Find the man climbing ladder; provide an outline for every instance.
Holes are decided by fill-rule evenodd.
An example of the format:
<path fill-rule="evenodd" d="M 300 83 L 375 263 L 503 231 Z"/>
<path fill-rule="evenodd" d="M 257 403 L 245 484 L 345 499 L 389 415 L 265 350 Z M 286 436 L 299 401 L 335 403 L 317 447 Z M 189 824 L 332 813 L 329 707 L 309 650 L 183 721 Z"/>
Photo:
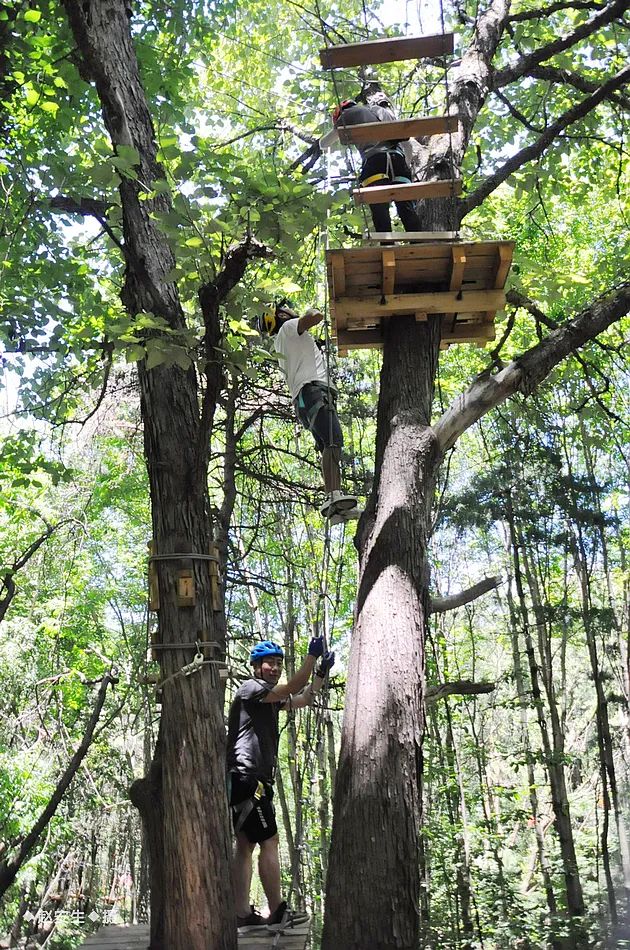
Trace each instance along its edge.
<path fill-rule="evenodd" d="M 359 175 L 361 188 L 411 183 L 411 172 L 404 149 L 405 142 L 395 141 L 369 142 L 357 146 L 362 160 L 362 165 Z M 333 113 L 333 124 L 338 129 L 370 123 L 396 121 L 396 115 L 390 102 L 383 93 L 379 93 L 366 104 L 361 104 L 354 100 L 346 100 L 336 107 Z M 421 231 L 421 225 L 414 200 L 397 200 L 396 207 L 405 231 Z M 370 204 L 375 231 L 380 232 L 392 232 L 392 227 L 389 204 Z"/>
<path fill-rule="evenodd" d="M 341 491 L 340 461 L 343 438 L 336 410 L 336 389 L 330 384 L 327 368 L 321 352 L 308 331 L 323 320 L 323 313 L 316 308 L 309 309 L 300 318 L 285 301 L 270 305 L 260 318 L 258 326 L 261 333 L 273 336 L 280 367 L 286 379 L 299 421 L 312 433 L 318 450 L 322 453 L 322 473 L 327 497 L 320 514 L 335 523 L 359 517 L 356 496 Z"/>

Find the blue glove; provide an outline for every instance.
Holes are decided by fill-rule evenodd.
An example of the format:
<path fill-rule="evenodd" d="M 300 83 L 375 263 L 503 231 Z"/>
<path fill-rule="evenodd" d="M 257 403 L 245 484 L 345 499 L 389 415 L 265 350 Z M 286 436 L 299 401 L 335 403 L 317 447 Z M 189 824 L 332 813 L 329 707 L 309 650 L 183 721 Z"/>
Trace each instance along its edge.
<path fill-rule="evenodd" d="M 324 647 L 323 636 L 315 637 L 311 639 L 309 644 L 308 651 L 308 655 L 317 658 L 322 656 L 324 652 Z"/>
<path fill-rule="evenodd" d="M 316 675 L 321 678 L 324 679 L 334 665 L 335 659 L 334 651 L 329 651 L 324 654 L 316 671 Z"/>

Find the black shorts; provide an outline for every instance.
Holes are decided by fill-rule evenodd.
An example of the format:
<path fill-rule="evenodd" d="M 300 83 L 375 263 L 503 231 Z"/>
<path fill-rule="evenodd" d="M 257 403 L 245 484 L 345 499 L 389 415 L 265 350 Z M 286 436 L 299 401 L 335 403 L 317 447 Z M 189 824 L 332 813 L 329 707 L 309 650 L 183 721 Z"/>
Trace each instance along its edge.
<path fill-rule="evenodd" d="M 311 432 L 315 440 L 317 448 L 320 452 L 325 448 L 335 446 L 339 448 L 343 447 L 343 437 L 336 410 L 336 394 L 333 389 L 317 383 L 308 383 L 303 386 L 294 402 L 297 414 L 301 424 Z"/>
<path fill-rule="evenodd" d="M 276 835 L 278 831 L 273 804 L 273 786 L 265 782 L 259 782 L 255 779 L 249 779 L 236 773 L 230 773 L 230 803 L 234 827 L 235 831 L 244 833 L 250 842 L 259 843 Z M 246 816 L 242 821 L 244 812 Z"/>

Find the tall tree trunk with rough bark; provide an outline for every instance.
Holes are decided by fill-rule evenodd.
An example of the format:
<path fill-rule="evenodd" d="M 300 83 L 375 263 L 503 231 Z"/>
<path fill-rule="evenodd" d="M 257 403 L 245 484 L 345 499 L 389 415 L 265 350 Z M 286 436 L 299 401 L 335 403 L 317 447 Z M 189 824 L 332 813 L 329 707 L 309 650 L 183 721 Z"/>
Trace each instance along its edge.
<path fill-rule="evenodd" d="M 158 640 L 173 646 L 160 650 L 163 696 L 160 735 L 155 759 L 145 786 L 135 787 L 134 800 L 141 806 L 149 838 L 152 895 L 151 950 L 236 950 L 236 933 L 230 877 L 230 835 L 225 792 L 223 689 L 216 665 L 206 665 L 193 676 L 181 675 L 182 667 L 191 661 L 197 640 L 212 641 L 218 646 L 212 658 L 225 656 L 225 617 L 222 609 L 214 610 L 208 564 L 194 555 L 207 556 L 213 536 L 207 488 L 207 465 L 214 412 L 222 378 L 219 356 L 219 305 L 242 275 L 250 257 L 260 255 L 262 246 L 249 239 L 226 253 L 223 269 L 213 282 L 200 288 L 199 298 L 205 325 L 205 389 L 201 399 L 196 371 L 164 363 L 148 370 L 145 361 L 138 363 L 145 456 L 149 477 L 155 552 L 163 558 L 157 564 L 160 602 Z M 187 325 L 176 287 L 169 276 L 175 262 L 170 245 L 151 215 L 169 210 L 171 198 L 165 193 L 145 199 L 143 192 L 165 177 L 158 163 L 153 125 L 138 67 L 125 0 L 63 0 L 75 40 L 83 78 L 94 83 L 115 154 L 122 145 L 137 150 L 137 176 L 120 178 L 126 272 L 121 297 L 130 315 L 149 311 L 167 322 L 170 332 L 182 333 Z M 183 566 L 193 569 L 195 605 L 178 606 L 178 573 Z"/>
<path fill-rule="evenodd" d="M 416 950 L 419 944 L 420 784 L 425 629 L 429 605 L 427 547 L 430 535 L 432 499 L 438 465 L 462 433 L 492 408 L 517 391 L 529 395 L 557 363 L 626 313 L 630 304 L 630 289 L 626 283 L 609 297 L 596 302 L 503 369 L 480 376 L 432 426 L 431 414 L 440 340 L 439 316 L 417 324 L 413 317 L 396 316 L 385 323 L 377 423 L 375 483 L 358 527 L 359 585 L 351 649 L 339 764 L 337 774 L 322 950 Z M 515 68 L 494 75 L 492 62 L 508 20 L 509 0 L 494 0 L 476 19 L 472 42 L 451 74 L 449 112 L 459 115 L 459 130 L 413 146 L 419 180 L 458 176 L 477 115 L 494 82 L 509 82 L 521 73 Z M 450 230 L 520 164 L 540 154 L 561 130 L 591 109 L 625 80 L 623 70 L 541 136 L 535 148 L 512 160 L 457 205 L 449 200 L 427 201 L 419 206 L 422 227 L 428 230 Z M 621 0 L 612 4 L 587 29 L 621 14 Z"/>

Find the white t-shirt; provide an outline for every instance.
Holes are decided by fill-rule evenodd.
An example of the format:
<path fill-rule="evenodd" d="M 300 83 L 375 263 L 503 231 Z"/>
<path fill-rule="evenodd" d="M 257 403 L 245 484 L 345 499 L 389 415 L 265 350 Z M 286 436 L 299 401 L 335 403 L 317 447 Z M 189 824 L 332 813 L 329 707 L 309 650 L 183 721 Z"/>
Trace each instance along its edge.
<path fill-rule="evenodd" d="M 306 330 L 300 335 L 298 331 L 299 317 L 284 322 L 274 338 L 275 349 L 279 356 L 279 365 L 285 376 L 293 400 L 297 397 L 301 389 L 306 383 L 318 381 L 327 384 L 326 368 L 324 360 L 310 333 Z"/>

